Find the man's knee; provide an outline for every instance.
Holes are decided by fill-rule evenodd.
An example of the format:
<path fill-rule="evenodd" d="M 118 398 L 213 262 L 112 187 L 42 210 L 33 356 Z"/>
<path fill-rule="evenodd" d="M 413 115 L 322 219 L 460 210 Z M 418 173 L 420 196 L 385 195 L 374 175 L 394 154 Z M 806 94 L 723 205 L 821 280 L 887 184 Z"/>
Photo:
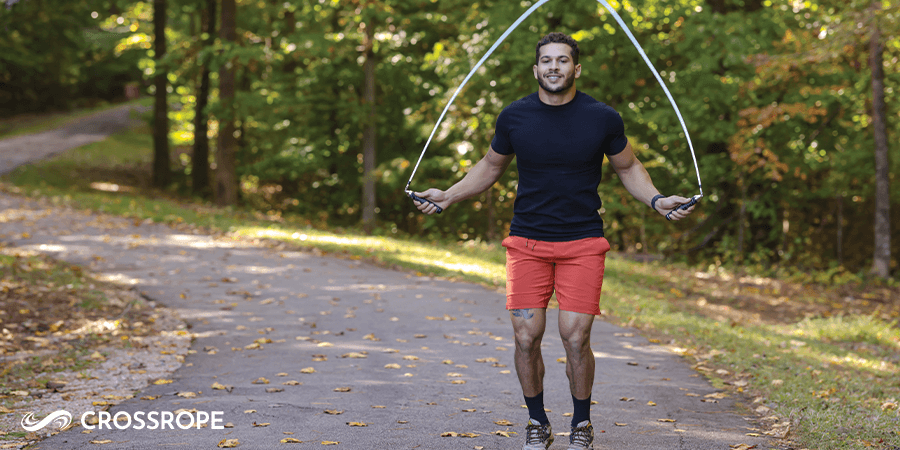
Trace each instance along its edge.
<path fill-rule="evenodd" d="M 562 342 L 568 354 L 579 354 L 590 350 L 590 335 L 580 331 L 569 333 L 561 336 Z"/>
<path fill-rule="evenodd" d="M 515 331 L 515 341 L 518 350 L 530 353 L 534 351 L 539 350 L 543 333 L 538 333 L 525 329 Z"/>

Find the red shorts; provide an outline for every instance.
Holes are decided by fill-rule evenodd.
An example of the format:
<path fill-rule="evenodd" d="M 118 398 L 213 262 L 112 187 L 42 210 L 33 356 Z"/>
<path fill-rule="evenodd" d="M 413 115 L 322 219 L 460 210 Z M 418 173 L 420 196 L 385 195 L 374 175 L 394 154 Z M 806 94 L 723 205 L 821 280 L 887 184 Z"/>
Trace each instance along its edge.
<path fill-rule="evenodd" d="M 561 310 L 594 315 L 600 314 L 599 302 L 605 266 L 605 256 L 611 247 L 605 238 L 599 237 L 563 242 L 552 242 L 538 241 L 511 235 L 501 243 L 507 250 L 507 309 L 547 308 L 554 290 Z"/>

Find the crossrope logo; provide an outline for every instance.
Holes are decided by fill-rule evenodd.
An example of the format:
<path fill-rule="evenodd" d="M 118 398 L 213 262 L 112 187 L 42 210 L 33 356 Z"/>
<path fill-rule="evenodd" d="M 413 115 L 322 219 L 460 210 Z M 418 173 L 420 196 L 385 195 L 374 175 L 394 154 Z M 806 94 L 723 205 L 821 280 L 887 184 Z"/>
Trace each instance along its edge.
<path fill-rule="evenodd" d="M 60 430 L 64 429 L 70 425 L 72 421 L 72 415 L 68 412 L 64 410 L 58 410 L 38 421 L 34 416 L 33 411 L 24 416 L 21 422 L 22 427 L 27 431 L 34 432 L 44 428 L 52 423 L 58 423 Z"/>

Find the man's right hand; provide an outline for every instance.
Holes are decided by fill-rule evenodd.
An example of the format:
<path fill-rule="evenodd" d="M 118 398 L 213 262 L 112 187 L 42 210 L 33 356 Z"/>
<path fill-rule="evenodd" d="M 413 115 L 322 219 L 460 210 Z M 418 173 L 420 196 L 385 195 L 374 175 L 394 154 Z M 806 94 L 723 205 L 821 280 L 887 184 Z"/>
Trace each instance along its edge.
<path fill-rule="evenodd" d="M 447 196 L 445 192 L 435 188 L 431 188 L 423 192 L 413 192 L 417 196 L 429 200 L 437 204 L 440 208 L 445 209 L 449 206 L 449 202 L 447 202 Z M 425 214 L 435 214 L 438 210 L 434 204 L 426 202 L 421 202 L 413 200 L 418 209 Z"/>

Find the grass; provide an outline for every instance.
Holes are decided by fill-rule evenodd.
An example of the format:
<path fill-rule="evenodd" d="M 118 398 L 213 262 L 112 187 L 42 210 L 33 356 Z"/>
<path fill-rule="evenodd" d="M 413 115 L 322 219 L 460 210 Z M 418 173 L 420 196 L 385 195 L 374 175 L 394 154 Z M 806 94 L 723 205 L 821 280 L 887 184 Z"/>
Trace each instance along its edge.
<path fill-rule="evenodd" d="M 783 438 L 796 449 L 892 449 L 900 447 L 900 417 L 897 406 L 900 401 L 900 335 L 897 324 L 900 313 L 896 289 L 864 286 L 816 286 L 783 280 L 744 278 L 718 267 L 700 269 L 666 262 L 640 263 L 611 254 L 608 263 L 602 306 L 607 320 L 641 329 L 647 336 L 689 360 L 718 387 L 724 389 L 760 418 L 760 432 Z M 496 243 L 439 241 L 396 235 L 366 236 L 357 230 L 317 228 L 304 217 L 272 217 L 239 208 L 215 208 L 206 203 L 147 188 L 151 145 L 147 130 L 133 130 L 69 152 L 49 161 L 20 168 L 0 181 L 0 188 L 24 195 L 49 198 L 52 202 L 143 220 L 169 223 L 176 227 L 195 227 L 241 239 L 256 239 L 359 259 L 363 258 L 386 266 L 501 288 L 505 281 L 504 250 Z"/>

